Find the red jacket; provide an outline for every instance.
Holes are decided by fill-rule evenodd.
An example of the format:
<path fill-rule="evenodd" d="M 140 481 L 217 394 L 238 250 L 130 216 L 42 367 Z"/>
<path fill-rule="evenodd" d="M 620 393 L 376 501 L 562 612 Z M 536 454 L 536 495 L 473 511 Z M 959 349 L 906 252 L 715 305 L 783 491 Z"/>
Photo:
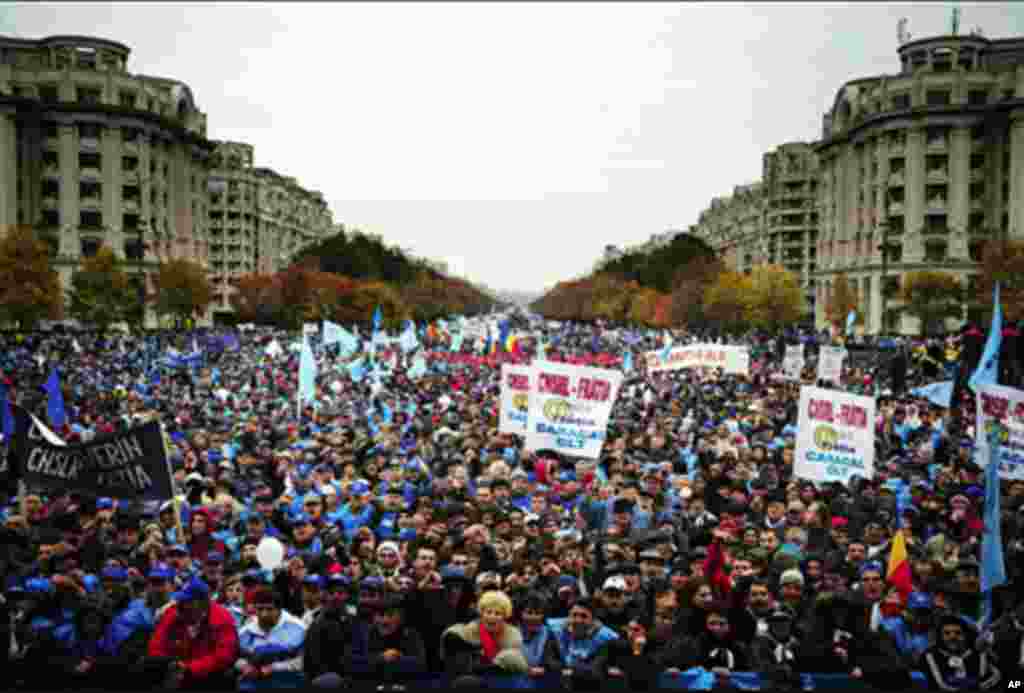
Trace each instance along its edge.
<path fill-rule="evenodd" d="M 233 616 L 225 607 L 211 602 L 208 620 L 195 638 L 188 637 L 185 624 L 178 619 L 177 605 L 170 605 L 158 623 L 149 644 L 149 657 L 173 657 L 181 660 L 184 664 L 190 679 L 205 679 L 213 675 L 225 673 L 233 667 L 239 655 L 239 642 Z"/>

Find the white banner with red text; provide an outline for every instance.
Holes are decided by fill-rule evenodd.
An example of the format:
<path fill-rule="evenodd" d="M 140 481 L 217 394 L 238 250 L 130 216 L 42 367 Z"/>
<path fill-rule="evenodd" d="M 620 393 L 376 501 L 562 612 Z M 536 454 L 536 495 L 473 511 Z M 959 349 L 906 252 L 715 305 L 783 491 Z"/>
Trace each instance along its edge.
<path fill-rule="evenodd" d="M 874 398 L 824 388 L 801 386 L 794 464 L 794 475 L 800 478 L 825 483 L 838 481 L 846 486 L 854 475 L 871 480 L 874 472 L 876 403 Z"/>
<path fill-rule="evenodd" d="M 532 367 L 528 365 L 517 365 L 505 363 L 501 367 L 501 388 L 499 418 L 499 432 L 521 435 L 525 435 L 527 430 L 532 372 Z"/>
<path fill-rule="evenodd" d="M 528 426 L 525 441 L 526 450 L 550 449 L 567 455 L 591 459 L 600 457 L 612 408 L 620 391 L 623 375 L 620 371 L 603 369 L 546 361 L 533 363 L 530 381 Z"/>
<path fill-rule="evenodd" d="M 672 348 L 666 356 L 664 350 L 646 352 L 644 356 L 648 372 L 653 372 L 691 368 L 722 368 L 726 374 L 748 375 L 750 371 L 750 356 L 748 348 L 734 345 L 698 344 L 682 347 Z"/>
<path fill-rule="evenodd" d="M 1024 480 L 1024 391 L 999 385 L 984 385 L 979 387 L 977 399 L 977 425 L 975 433 L 975 445 L 979 452 L 978 460 L 979 465 L 988 460 L 994 460 L 999 464 L 1000 478 L 1014 480 Z M 994 436 L 998 442 L 998 452 L 990 454 L 989 436 Z"/>

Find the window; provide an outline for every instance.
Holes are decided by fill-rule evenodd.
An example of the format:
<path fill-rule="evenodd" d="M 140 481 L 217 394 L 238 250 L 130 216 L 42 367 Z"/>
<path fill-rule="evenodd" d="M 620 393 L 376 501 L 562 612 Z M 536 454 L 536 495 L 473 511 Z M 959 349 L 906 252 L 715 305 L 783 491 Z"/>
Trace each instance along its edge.
<path fill-rule="evenodd" d="M 969 247 L 969 256 L 972 262 L 980 262 L 982 258 L 984 247 L 984 242 L 972 242 Z"/>
<path fill-rule="evenodd" d="M 60 181 L 58 180 L 49 179 L 42 182 L 41 193 L 43 198 L 59 198 L 60 194 Z"/>
<path fill-rule="evenodd" d="M 100 105 L 102 98 L 102 89 L 88 87 L 79 87 L 77 90 L 77 101 L 82 104 L 87 105 Z"/>
<path fill-rule="evenodd" d="M 946 255 L 947 247 L 945 243 L 928 243 L 925 247 L 925 258 L 926 262 L 942 262 L 946 260 Z"/>
<path fill-rule="evenodd" d="M 83 199 L 98 199 L 102 197 L 102 184 L 98 182 L 82 181 L 80 184 L 80 197 Z"/>
<path fill-rule="evenodd" d="M 95 152 L 81 152 L 79 155 L 79 167 L 83 169 L 90 168 L 100 169 L 102 166 L 102 154 Z"/>
<path fill-rule="evenodd" d="M 56 103 L 59 99 L 59 91 L 57 85 L 41 85 L 39 88 L 39 92 L 40 100 L 44 103 Z"/>
<path fill-rule="evenodd" d="M 141 191 L 139 186 L 135 185 L 127 185 L 122 187 L 122 198 L 127 201 L 139 202 L 141 199 Z"/>
<path fill-rule="evenodd" d="M 971 214 L 969 218 L 969 228 L 971 232 L 982 232 L 985 228 L 985 212 L 977 212 Z"/>
<path fill-rule="evenodd" d="M 139 230 L 139 218 L 138 214 L 133 214 L 127 213 L 123 215 L 122 222 L 122 226 L 123 230 L 133 232 Z"/>
<path fill-rule="evenodd" d="M 947 222 L 947 218 L 945 214 L 936 214 L 934 215 L 926 215 L 925 220 L 925 227 L 924 232 L 927 234 L 944 234 L 948 232 Z"/>
<path fill-rule="evenodd" d="M 51 139 L 57 138 L 59 135 L 59 131 L 57 123 L 52 121 L 47 121 L 43 123 L 43 133 L 46 138 Z"/>
<path fill-rule="evenodd" d="M 138 170 L 139 164 L 139 158 L 135 156 L 122 156 L 122 170 L 125 172 L 134 172 Z"/>
<path fill-rule="evenodd" d="M 87 229 L 102 229 L 102 213 L 95 211 L 80 211 L 80 227 Z"/>
<path fill-rule="evenodd" d="M 139 141 L 140 131 L 136 128 L 122 128 L 121 132 L 122 136 L 122 141 L 125 143 L 136 143 Z"/>
<path fill-rule="evenodd" d="M 970 160 L 970 168 L 973 170 L 980 170 L 984 167 L 985 161 L 985 155 L 980 153 L 972 154 Z"/>
<path fill-rule="evenodd" d="M 941 56 L 943 57 L 936 56 L 933 61 L 932 67 L 934 72 L 939 73 L 944 73 L 952 71 L 952 65 L 949 56 Z"/>
<path fill-rule="evenodd" d="M 135 108 L 136 96 L 135 92 L 127 91 L 121 91 L 119 95 L 120 105 L 127 108 Z"/>
<path fill-rule="evenodd" d="M 948 90 L 930 90 L 926 92 L 926 104 L 931 107 L 946 106 L 950 105 L 951 101 L 951 92 Z"/>
<path fill-rule="evenodd" d="M 42 162 L 45 167 L 50 168 L 59 166 L 59 152 L 47 150 L 42 152 Z"/>
<path fill-rule="evenodd" d="M 95 256 L 101 246 L 101 242 L 99 240 L 91 238 L 83 238 L 80 243 L 81 255 L 86 258 Z"/>
<path fill-rule="evenodd" d="M 1003 90 L 1002 91 L 1002 96 L 1004 100 L 1010 100 L 1015 98 L 1015 88 L 1008 88 Z"/>
<path fill-rule="evenodd" d="M 124 241 L 124 255 L 127 260 L 138 261 L 143 259 L 143 245 L 141 241 L 137 239 L 129 239 Z"/>
<path fill-rule="evenodd" d="M 988 95 L 986 90 L 970 90 L 968 93 L 968 104 L 973 106 L 986 105 Z"/>
<path fill-rule="evenodd" d="M 49 228 L 58 228 L 60 225 L 60 214 L 58 210 L 42 210 L 41 219 L 42 226 Z"/>
<path fill-rule="evenodd" d="M 971 201 L 981 201 L 985 195 L 985 182 L 977 182 L 970 185 L 969 192 Z"/>
<path fill-rule="evenodd" d="M 97 66 L 95 49 L 87 48 L 80 48 L 76 50 L 77 58 L 77 65 L 78 69 L 84 69 L 95 70 Z"/>

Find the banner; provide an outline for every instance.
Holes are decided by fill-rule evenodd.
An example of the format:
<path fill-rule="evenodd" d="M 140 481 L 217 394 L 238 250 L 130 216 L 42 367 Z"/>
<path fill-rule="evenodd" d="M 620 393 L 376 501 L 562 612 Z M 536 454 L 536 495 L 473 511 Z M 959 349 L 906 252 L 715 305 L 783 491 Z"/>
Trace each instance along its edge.
<path fill-rule="evenodd" d="M 711 344 L 698 344 L 688 346 L 672 348 L 666 355 L 665 350 L 646 352 L 644 356 L 648 372 L 653 372 L 691 368 L 722 368 L 726 374 L 749 375 L 750 359 L 748 347 Z"/>
<path fill-rule="evenodd" d="M 788 380 L 798 381 L 802 381 L 802 372 L 805 364 L 804 347 L 803 343 L 802 344 L 786 345 L 786 349 L 783 361 L 783 377 Z"/>
<path fill-rule="evenodd" d="M 320 326 L 315 323 L 305 323 L 303 326 L 303 336 L 310 336 L 319 334 L 320 330 Z"/>
<path fill-rule="evenodd" d="M 607 423 L 623 379 L 622 372 L 546 361 L 534 364 L 530 380 L 528 429 L 526 435 L 526 450 L 551 449 L 564 454 L 591 459 L 599 459 L 606 435 Z"/>
<path fill-rule="evenodd" d="M 60 492 L 81 491 L 105 498 L 164 500 L 173 498 L 173 485 L 165 451 L 163 434 L 159 422 L 151 422 L 123 432 L 98 437 L 86 443 L 67 445 L 35 417 L 20 407 L 15 407 L 16 430 L 14 443 L 15 453 L 11 466 L 29 488 L 41 488 Z"/>
<path fill-rule="evenodd" d="M 822 381 L 831 382 L 837 384 L 841 383 L 842 371 L 843 362 L 846 356 L 846 351 L 843 347 L 821 346 L 819 352 L 818 363 L 817 380 Z"/>
<path fill-rule="evenodd" d="M 978 388 L 977 407 L 977 425 L 974 438 L 979 460 L 994 460 L 999 464 L 1000 478 L 1014 480 L 1024 480 L 1024 391 L 998 385 L 983 385 Z M 999 450 L 990 454 L 988 437 L 991 432 L 995 433 L 1000 441 Z"/>
<path fill-rule="evenodd" d="M 873 478 L 876 407 L 876 399 L 818 387 L 802 386 L 800 396 L 794 467 L 794 476 L 818 482 L 840 482 L 847 485 L 851 476 Z"/>
<path fill-rule="evenodd" d="M 506 364 L 501 365 L 501 391 L 499 417 L 499 432 L 526 435 L 528 427 L 528 420 L 532 370 L 530 366 Z"/>

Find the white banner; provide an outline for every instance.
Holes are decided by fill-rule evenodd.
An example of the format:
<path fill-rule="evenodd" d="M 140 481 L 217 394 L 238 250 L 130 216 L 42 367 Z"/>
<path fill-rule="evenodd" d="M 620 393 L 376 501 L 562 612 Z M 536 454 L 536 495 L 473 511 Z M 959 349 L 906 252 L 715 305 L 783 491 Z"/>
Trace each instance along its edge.
<path fill-rule="evenodd" d="M 876 406 L 875 398 L 815 387 L 802 386 L 800 396 L 794 468 L 794 476 L 819 482 L 840 482 L 847 485 L 853 475 L 869 479 L 873 477 Z"/>
<path fill-rule="evenodd" d="M 802 372 L 805 364 L 804 347 L 803 343 L 794 345 L 787 345 L 783 361 L 783 377 L 788 380 L 798 381 L 802 381 Z"/>
<path fill-rule="evenodd" d="M 819 351 L 817 379 L 838 384 L 841 382 L 843 362 L 847 353 L 845 349 L 841 347 L 821 346 Z"/>
<path fill-rule="evenodd" d="M 499 432 L 526 435 L 528 426 L 529 404 L 533 370 L 531 366 L 507 364 L 503 364 L 501 368 L 501 391 L 499 417 Z"/>
<path fill-rule="evenodd" d="M 669 352 L 667 359 L 662 358 L 663 349 L 644 353 L 648 372 L 653 372 L 691 368 L 723 368 L 726 374 L 748 375 L 750 366 L 749 349 L 745 347 L 731 345 L 697 344 L 688 346 L 672 348 Z"/>
<path fill-rule="evenodd" d="M 989 459 L 997 459 L 999 467 L 1001 479 L 1024 480 L 1024 391 L 999 385 L 986 385 L 979 387 L 977 401 L 977 425 L 975 433 L 975 445 L 979 452 L 978 459 L 979 465 Z M 1000 442 L 998 454 L 990 457 L 988 438 L 990 434 L 995 434 Z"/>
<path fill-rule="evenodd" d="M 530 381 L 528 429 L 525 442 L 527 450 L 551 449 L 569 455 L 591 459 L 599 459 L 606 435 L 607 422 L 621 386 L 623 374 L 617 371 L 550 362 L 538 362 L 533 365 Z"/>

